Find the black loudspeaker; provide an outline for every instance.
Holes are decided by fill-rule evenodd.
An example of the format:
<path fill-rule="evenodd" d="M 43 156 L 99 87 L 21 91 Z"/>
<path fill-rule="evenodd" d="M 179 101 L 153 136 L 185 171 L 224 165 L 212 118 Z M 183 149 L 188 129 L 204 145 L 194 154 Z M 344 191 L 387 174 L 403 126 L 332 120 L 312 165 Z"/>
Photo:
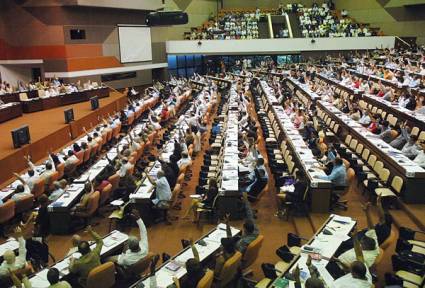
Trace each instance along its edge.
<path fill-rule="evenodd" d="M 171 11 L 167 12 L 160 11 L 156 12 L 149 13 L 146 19 L 146 24 L 149 26 L 161 26 L 176 25 L 187 24 L 188 22 L 188 14 L 184 12 L 178 11 Z"/>
<path fill-rule="evenodd" d="M 64 111 L 65 123 L 68 124 L 73 121 L 74 121 L 74 113 L 72 108 L 71 108 L 69 109 L 68 109 Z"/>
<path fill-rule="evenodd" d="M 23 145 L 31 143 L 30 142 L 30 136 L 28 124 L 17 129 L 11 131 L 14 149 L 19 148 Z"/>

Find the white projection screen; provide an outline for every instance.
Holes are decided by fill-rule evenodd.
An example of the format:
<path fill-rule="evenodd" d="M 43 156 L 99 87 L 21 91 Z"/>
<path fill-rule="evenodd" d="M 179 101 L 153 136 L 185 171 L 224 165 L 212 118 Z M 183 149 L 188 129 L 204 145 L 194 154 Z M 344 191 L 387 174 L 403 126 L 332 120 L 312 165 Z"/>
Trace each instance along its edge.
<path fill-rule="evenodd" d="M 127 63 L 148 61 L 152 61 L 152 53 L 151 34 L 150 27 L 144 26 L 127 26 L 123 25 L 118 27 L 119 43 L 120 55 L 120 59 L 121 63 Z"/>

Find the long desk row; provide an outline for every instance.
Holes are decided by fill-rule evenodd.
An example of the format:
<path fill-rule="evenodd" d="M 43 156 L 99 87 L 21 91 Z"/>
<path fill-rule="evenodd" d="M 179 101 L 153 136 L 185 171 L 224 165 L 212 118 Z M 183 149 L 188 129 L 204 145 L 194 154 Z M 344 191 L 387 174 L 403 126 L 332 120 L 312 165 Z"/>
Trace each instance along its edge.
<path fill-rule="evenodd" d="M 322 111 L 328 115 L 333 120 L 340 125 L 341 131 L 338 136 L 343 140 L 346 135 L 350 135 L 356 139 L 380 159 L 390 171 L 390 172 L 403 178 L 405 183 L 405 188 L 402 196 L 406 203 L 423 203 L 424 199 L 421 186 L 425 184 L 425 170 L 402 154 L 401 151 L 394 148 L 379 138 L 379 136 L 370 132 L 364 127 L 339 110 L 330 103 L 319 101 L 317 105 L 318 110 Z"/>
<path fill-rule="evenodd" d="M 284 276 L 288 272 L 293 272 L 293 269 L 298 266 L 302 273 L 300 273 L 302 286 L 304 286 L 305 281 L 310 277 L 310 273 L 306 264 L 308 256 L 312 254 L 315 255 L 319 254 L 322 258 L 319 260 L 312 260 L 312 264 L 316 267 L 326 286 L 327 287 L 332 287 L 332 283 L 336 280 L 328 269 L 329 259 L 332 258 L 344 240 L 350 239 L 349 235 L 357 222 L 349 217 L 347 217 L 331 214 L 329 218 L 308 242 L 302 246 L 300 254 L 294 257 L 286 271 L 282 271 Z M 268 287 L 283 287 L 278 285 L 282 282 L 282 278 L 278 278 Z M 295 287 L 294 282 L 290 280 L 289 287 Z M 310 251 L 305 250 L 304 248 L 309 245 Z"/>
<path fill-rule="evenodd" d="M 287 146 L 294 157 L 294 159 L 297 164 L 296 166 L 303 170 L 309 179 L 310 185 L 310 191 L 312 207 L 311 206 L 313 212 L 327 212 L 329 209 L 331 190 L 331 181 L 320 179 L 317 177 L 326 175 L 323 170 L 317 168 L 319 163 L 312 153 L 304 141 L 298 130 L 294 126 L 290 118 L 285 112 L 283 108 L 278 102 L 272 90 L 265 81 L 261 81 L 262 93 L 262 98 L 264 106 L 272 123 L 278 142 L 281 143 L 286 141 Z"/>
<path fill-rule="evenodd" d="M 12 119 L 22 116 L 23 111 L 22 110 L 21 104 L 16 102 L 8 102 L 10 103 L 0 105 L 0 123 L 5 122 Z"/>
<path fill-rule="evenodd" d="M 338 81 L 323 74 L 317 74 L 318 78 L 336 87 L 345 91 L 350 95 L 354 95 L 354 100 L 358 101 L 362 100 L 369 105 L 375 106 L 377 108 L 387 112 L 387 115 L 391 115 L 390 114 L 403 121 L 407 120 L 412 126 L 417 127 L 422 131 L 425 131 L 425 114 L 415 113 L 415 112 L 400 106 L 396 103 L 385 100 L 381 97 L 369 94 L 365 94 L 364 91 L 359 90 L 342 84 Z M 338 91 L 335 92 L 339 95 Z"/>
<path fill-rule="evenodd" d="M 238 96 L 235 85 L 231 85 L 228 106 L 227 118 L 226 127 L 223 129 L 225 132 L 223 155 L 223 161 L 221 169 L 222 177 L 220 185 L 220 193 L 226 193 L 232 191 L 239 191 L 238 179 L 238 164 L 239 160 L 238 141 L 238 135 L 239 131 L 238 124 L 238 118 L 239 114 L 238 109 L 238 103 L 237 98 Z"/>
<path fill-rule="evenodd" d="M 105 87 L 100 88 L 80 91 L 67 94 L 59 94 L 59 95 L 46 98 L 36 98 L 25 100 L 21 100 L 23 112 L 28 113 L 50 109 L 58 107 L 86 101 L 95 96 L 102 98 L 109 97 L 109 88 Z"/>
<path fill-rule="evenodd" d="M 338 136 L 343 139 L 349 134 L 355 137 L 361 143 L 380 159 L 390 171 L 392 175 L 397 175 L 403 178 L 405 185 L 404 192 L 401 196 L 406 203 L 422 203 L 425 201 L 420 187 L 425 184 L 425 170 L 415 163 L 406 157 L 398 150 L 381 140 L 377 135 L 373 134 L 329 103 L 321 101 L 316 101 L 317 108 L 325 113 L 338 124 L 341 130 Z M 307 97 L 314 98 L 310 91 L 301 85 L 297 85 L 295 80 L 287 78 Z"/>
<path fill-rule="evenodd" d="M 180 279 L 184 278 L 187 273 L 185 266 L 186 261 L 194 256 L 191 248 L 187 247 L 156 269 L 155 277 L 156 279 L 156 287 L 170 287 L 173 283 L 173 277 Z M 221 245 L 221 239 L 227 237 L 226 232 L 226 224 L 220 224 L 215 228 L 213 229 L 197 241 L 195 241 L 195 246 L 199 253 L 200 261 L 204 263 L 210 259 L 212 255 L 220 249 Z M 149 277 L 136 282 L 131 288 L 144 287 L 154 287 L 150 285 L 153 279 Z M 239 235 L 241 231 L 231 226 L 231 231 L 232 237 Z M 145 286 L 141 286 L 142 283 Z"/>
<path fill-rule="evenodd" d="M 164 161 L 168 160 L 170 156 L 174 151 L 174 145 L 175 141 L 179 142 L 183 140 L 179 136 L 179 130 L 185 131 L 188 127 L 184 117 L 190 115 L 194 108 L 192 104 L 191 108 L 186 111 L 185 115 L 180 117 L 174 126 L 176 127 L 171 131 L 169 139 L 163 146 L 159 154 Z M 153 184 L 146 175 L 142 180 L 140 185 L 134 193 L 130 194 L 130 198 L 133 203 L 137 203 L 141 204 L 149 202 L 149 204 L 154 192 L 154 188 Z M 158 159 L 154 161 L 149 163 L 145 170 L 145 174 L 150 176 L 150 178 L 155 179 L 157 178 L 157 173 L 161 168 L 161 164 Z M 181 102 L 184 103 L 187 99 L 187 94 Z"/>
<path fill-rule="evenodd" d="M 359 71 L 355 69 L 347 69 L 347 71 L 363 79 L 369 80 L 367 79 L 369 79 L 377 83 L 381 83 L 385 86 L 388 86 L 393 88 L 397 90 L 403 89 L 407 89 L 409 87 L 401 83 L 392 81 L 373 75 L 366 74 L 361 71 L 362 70 Z M 409 88 L 411 91 L 413 95 L 425 95 L 425 91 L 424 89 L 416 88 Z"/>
<path fill-rule="evenodd" d="M 76 92 L 59 94 L 59 95 L 48 97 L 43 98 L 38 96 L 37 90 L 26 91 L 13 93 L 10 94 L 0 95 L 0 99 L 5 103 L 19 103 L 22 108 L 21 112 L 28 113 L 45 110 L 76 103 L 87 101 L 91 98 L 95 96 L 102 98 L 109 97 L 109 87 L 100 87 L 94 89 L 84 90 Z M 1 118 L 5 118 L 4 111 L 0 110 L 0 124 L 2 122 Z"/>

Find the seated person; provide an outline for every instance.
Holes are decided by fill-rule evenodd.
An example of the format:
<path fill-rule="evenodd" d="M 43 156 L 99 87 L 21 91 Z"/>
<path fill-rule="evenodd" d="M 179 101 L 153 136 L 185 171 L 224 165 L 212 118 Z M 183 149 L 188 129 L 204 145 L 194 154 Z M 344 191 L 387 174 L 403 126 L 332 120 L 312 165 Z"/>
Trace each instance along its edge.
<path fill-rule="evenodd" d="M 335 280 L 331 286 L 333 288 L 368 288 L 373 287 L 372 278 L 365 264 L 360 261 L 356 260 L 350 264 L 350 273 L 347 274 Z"/>
<path fill-rule="evenodd" d="M 317 178 L 321 179 L 331 181 L 334 187 L 344 187 L 347 185 L 346 182 L 346 169 L 341 158 L 337 157 L 336 157 L 334 161 L 334 164 L 332 170 L 330 174 L 325 176 L 320 176 Z"/>
<path fill-rule="evenodd" d="M 404 155 L 410 159 L 413 159 L 419 154 L 420 150 L 419 151 L 420 147 L 416 144 L 418 137 L 415 135 L 410 135 L 408 142 L 404 145 L 401 151 L 403 154 Z"/>
<path fill-rule="evenodd" d="M 299 202 L 303 201 L 303 198 L 307 188 L 308 188 L 308 181 L 306 175 L 303 171 L 299 170 L 297 170 L 295 176 L 295 183 L 293 184 L 294 188 L 293 192 L 278 193 L 278 197 L 284 202 Z"/>
<path fill-rule="evenodd" d="M 128 243 L 128 249 L 124 251 L 120 255 L 116 256 L 110 257 L 109 261 L 112 261 L 125 268 L 127 268 L 131 266 L 148 255 L 149 248 L 148 243 L 147 231 L 143 221 L 140 216 L 139 212 L 137 210 L 133 210 L 132 213 L 133 218 L 136 219 L 136 222 L 139 228 L 140 240 L 134 236 L 129 236 L 127 243 Z"/>
<path fill-rule="evenodd" d="M 425 141 L 422 140 L 420 144 L 421 145 L 421 149 L 420 151 L 414 159 L 413 161 L 420 166 L 420 167 L 425 168 Z"/>
<path fill-rule="evenodd" d="M 67 185 L 67 181 L 64 179 L 63 179 L 59 181 L 56 181 L 53 183 L 54 189 L 49 196 L 49 200 L 53 202 L 57 200 L 58 198 L 62 196 L 62 195 L 65 191 Z"/>
<path fill-rule="evenodd" d="M 19 174 L 15 173 L 13 173 L 16 177 L 22 184 L 21 184 L 17 186 L 14 193 L 11 198 L 15 201 L 19 201 L 22 198 L 31 195 L 31 191 L 25 180 L 22 179 Z"/>
<path fill-rule="evenodd" d="M 369 229 L 363 236 L 357 234 L 357 230 L 354 230 L 353 240 L 354 244 L 354 248 L 351 249 L 341 254 L 338 258 L 339 262 L 345 267 L 349 267 L 353 262 L 355 262 L 358 257 L 359 251 L 361 252 L 363 260 L 367 267 L 371 267 L 374 263 L 376 259 L 380 252 L 378 242 L 376 231 L 373 229 Z"/>
<path fill-rule="evenodd" d="M 197 210 L 198 208 L 202 208 L 204 207 L 209 208 L 213 207 L 214 202 L 218 194 L 218 188 L 217 184 L 216 179 L 210 178 L 209 181 L 208 189 L 207 189 L 205 194 L 201 194 L 199 198 L 193 198 L 190 206 L 184 216 L 183 219 L 187 219 L 188 218 L 190 213 L 192 212 L 194 217 L 193 216 L 193 221 L 196 222 L 197 221 L 199 216 Z"/>
<path fill-rule="evenodd" d="M 23 237 L 22 229 L 18 226 L 15 230 L 15 237 L 19 244 L 18 253 L 17 257 L 13 250 L 8 249 L 4 252 L 3 257 L 3 261 L 0 266 L 0 281 L 6 281 L 10 275 L 10 271 L 14 272 L 17 274 L 24 274 L 27 269 L 27 264 L 26 260 L 27 252 L 24 238 Z"/>
<path fill-rule="evenodd" d="M 71 214 L 75 214 L 75 212 L 85 211 L 87 208 L 90 197 L 92 196 L 94 192 L 93 187 L 91 182 L 87 181 L 84 186 L 83 193 L 84 193 L 79 202 L 79 203 L 75 204 L 77 205 L 71 209 Z"/>
<path fill-rule="evenodd" d="M 86 241 L 81 241 L 78 246 L 78 251 L 82 256 L 78 259 L 71 256 L 70 258 L 69 271 L 73 274 L 78 276 L 78 283 L 84 287 L 86 283 L 89 272 L 94 268 L 101 265 L 100 259 L 100 255 L 103 244 L 103 240 L 97 233 L 92 230 L 91 226 L 88 226 L 87 230 L 91 235 L 94 240 L 95 240 L 96 244 L 95 248 L 91 251 L 90 244 Z"/>
<path fill-rule="evenodd" d="M 194 258 L 191 258 L 186 261 L 186 265 L 185 265 L 187 272 L 185 279 L 185 280 L 182 284 L 175 276 L 173 279 L 176 288 L 184 287 L 185 288 L 197 288 L 198 286 L 199 281 L 203 278 L 205 274 L 205 270 L 200 262 L 199 255 L 199 254 L 192 240 L 190 240 L 192 252 L 193 252 Z"/>
<path fill-rule="evenodd" d="M 172 192 L 170 186 L 164 173 L 161 169 L 157 173 L 157 179 L 155 182 L 148 174 L 147 176 L 151 182 L 155 187 L 155 197 L 152 201 L 152 202 L 155 206 L 156 207 L 161 208 L 165 208 L 169 207 L 169 201 L 171 200 L 172 196 Z"/>
<path fill-rule="evenodd" d="M 65 161 L 65 168 L 64 168 L 67 173 L 70 173 L 74 171 L 79 160 L 72 150 L 69 150 L 67 154 L 67 157 Z"/>
<path fill-rule="evenodd" d="M 189 157 L 187 152 L 182 152 L 181 154 L 181 158 L 177 163 L 178 166 L 181 171 L 185 166 L 189 165 L 192 161 Z"/>
<path fill-rule="evenodd" d="M 259 233 L 258 227 L 255 222 L 254 216 L 254 212 L 253 212 L 249 201 L 248 200 L 248 196 L 246 192 L 244 192 L 243 195 L 246 217 L 243 227 L 244 227 L 244 230 L 242 235 L 238 241 L 236 243 L 236 249 L 242 253 L 243 254 L 246 250 L 250 243 L 256 239 L 258 237 Z"/>
<path fill-rule="evenodd" d="M 234 255 L 237 251 L 235 245 L 235 240 L 231 237 L 229 237 L 229 231 L 228 234 L 227 232 L 228 236 L 227 238 L 223 238 L 221 239 L 222 251 L 216 259 L 215 267 L 214 272 L 215 277 L 219 277 L 222 271 L 224 265 L 226 261 L 230 258 L 234 256 Z"/>
<path fill-rule="evenodd" d="M 47 280 L 49 281 L 50 285 L 48 288 L 71 288 L 71 285 L 66 281 L 60 281 L 60 274 L 58 269 L 54 268 L 50 268 L 47 273 Z"/>

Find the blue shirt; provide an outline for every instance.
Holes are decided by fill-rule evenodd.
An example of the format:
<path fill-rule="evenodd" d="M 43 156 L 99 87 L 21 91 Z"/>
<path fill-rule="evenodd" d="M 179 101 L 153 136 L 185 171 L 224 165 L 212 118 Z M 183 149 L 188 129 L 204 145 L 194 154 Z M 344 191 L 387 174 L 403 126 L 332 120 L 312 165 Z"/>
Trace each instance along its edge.
<path fill-rule="evenodd" d="M 323 176 L 319 176 L 320 179 L 327 180 L 331 181 L 334 186 L 346 186 L 346 170 L 343 164 L 338 166 L 334 166 L 332 170 L 330 175 Z"/>

